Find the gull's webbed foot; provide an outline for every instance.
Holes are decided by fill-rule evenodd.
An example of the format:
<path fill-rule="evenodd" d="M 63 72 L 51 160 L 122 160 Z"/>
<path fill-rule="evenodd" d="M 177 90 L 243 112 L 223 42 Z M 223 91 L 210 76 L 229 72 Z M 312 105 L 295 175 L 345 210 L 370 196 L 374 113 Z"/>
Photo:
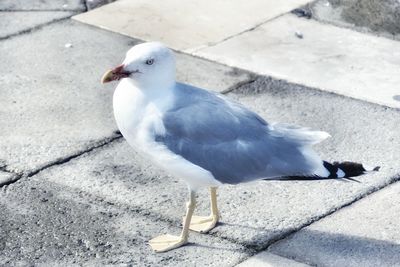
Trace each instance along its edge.
<path fill-rule="evenodd" d="M 187 238 L 185 239 L 184 237 L 180 236 L 176 236 L 168 234 L 164 235 L 162 235 L 154 238 L 149 241 L 149 244 L 154 251 L 157 252 L 165 252 L 182 246 L 186 244 L 187 242 Z"/>
<path fill-rule="evenodd" d="M 218 216 L 212 215 L 208 216 L 193 216 L 190 224 L 189 229 L 200 233 L 206 233 L 215 227 L 218 221 Z"/>

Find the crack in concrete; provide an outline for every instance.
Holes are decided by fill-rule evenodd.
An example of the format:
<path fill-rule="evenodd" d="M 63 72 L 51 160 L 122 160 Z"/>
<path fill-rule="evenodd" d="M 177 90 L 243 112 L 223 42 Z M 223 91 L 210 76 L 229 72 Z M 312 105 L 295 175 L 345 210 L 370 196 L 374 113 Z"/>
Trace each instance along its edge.
<path fill-rule="evenodd" d="M 219 44 L 236 37 L 248 32 L 250 32 L 256 29 L 264 24 L 269 23 L 269 22 L 279 18 L 287 14 L 288 13 L 283 13 L 269 19 L 263 21 L 257 24 L 256 24 L 250 28 L 247 29 L 240 32 L 224 38 L 218 41 L 207 43 L 209 44 L 200 47 L 194 48 L 190 50 L 190 53 L 195 53 L 201 51 L 201 50 L 216 46 Z"/>
<path fill-rule="evenodd" d="M 398 176 L 393 176 L 390 180 L 383 184 L 369 189 L 369 190 L 357 196 L 352 200 L 338 207 L 335 207 L 323 214 L 310 219 L 310 221 L 305 223 L 300 226 L 279 235 L 269 241 L 264 245 L 260 248 L 259 252 L 263 251 L 275 243 L 276 243 L 305 228 L 316 222 L 329 216 L 346 207 L 350 206 L 355 203 L 362 199 L 391 185 L 395 183 L 400 181 L 400 175 L 396 175 Z"/>
<path fill-rule="evenodd" d="M 245 85 L 248 85 L 255 82 L 257 80 L 257 76 L 253 74 L 249 73 L 249 78 L 245 80 L 239 82 L 221 91 L 221 94 L 227 94 Z"/>
<path fill-rule="evenodd" d="M 400 111 L 400 108 L 387 106 L 384 104 L 377 103 L 366 100 L 353 97 L 337 93 L 336 92 L 326 91 L 320 88 L 306 85 L 300 83 L 296 83 L 285 79 L 265 74 L 259 74 L 243 69 L 237 67 L 233 67 L 235 68 L 240 71 L 243 71 L 248 73 L 254 77 L 254 82 L 260 79 L 269 79 L 278 82 L 286 84 L 284 85 L 298 86 L 306 89 L 315 91 L 320 92 L 327 95 L 337 96 L 343 98 L 348 99 L 365 104 L 373 106 L 379 106 L 387 110 Z M 241 94 L 247 94 L 251 91 L 245 92 L 247 93 L 240 92 L 241 87 L 246 85 L 248 83 L 244 82 L 244 83 L 236 87 L 229 91 L 230 92 Z M 257 94 L 261 94 L 265 91 L 253 91 L 250 93 L 254 95 Z M 210 61 L 218 64 L 226 66 L 233 68 L 228 65 L 215 61 Z M 249 82 L 249 84 L 251 83 L 253 82 Z M 239 92 L 236 91 L 239 90 Z"/>
<path fill-rule="evenodd" d="M 326 213 L 315 217 L 310 219 L 310 221 L 305 223 L 300 226 L 286 232 L 280 234 L 273 238 L 267 242 L 262 246 L 244 244 L 237 240 L 221 236 L 218 237 L 227 241 L 241 245 L 251 250 L 255 251 L 249 258 L 261 252 L 266 251 L 271 253 L 297 262 L 306 264 L 312 266 L 317 266 L 313 263 L 300 261 L 295 258 L 290 258 L 285 255 L 275 254 L 267 249 L 274 244 L 291 236 L 314 223 L 319 221 L 329 216 L 346 207 L 350 206 L 355 203 L 362 199 L 387 187 L 397 182 L 400 182 L 400 175 L 391 178 L 388 182 L 376 187 L 372 188 L 368 191 L 358 196 L 349 202 L 342 205 L 343 206 L 336 207 L 332 209 Z M 248 258 L 238 263 L 239 264 L 247 260 Z M 215 235 L 218 233 L 210 233 L 210 235 Z"/>
<path fill-rule="evenodd" d="M 98 148 L 104 147 L 104 146 L 109 144 L 116 140 L 121 139 L 123 135 L 117 134 L 116 135 L 97 141 L 91 146 L 83 150 L 77 152 L 68 156 L 61 158 L 55 160 L 26 174 L 27 175 L 23 175 L 27 177 L 32 177 L 32 176 L 37 174 L 44 170 L 54 166 L 61 165 L 70 161 L 78 157 L 88 153 Z"/>
<path fill-rule="evenodd" d="M 12 184 L 21 179 L 24 176 L 21 174 L 14 174 L 13 178 L 12 176 L 12 179 L 9 180 L 1 183 L 0 185 L 0 189 L 4 187 L 5 186 Z"/>
<path fill-rule="evenodd" d="M 65 17 L 56 19 L 53 20 L 36 26 L 28 29 L 22 30 L 12 34 L 6 36 L 0 37 L 0 41 L 6 40 L 15 37 L 26 34 L 31 33 L 38 30 L 42 29 L 42 28 L 51 24 L 66 20 L 70 19 L 70 17 L 71 17 L 77 14 L 78 13 L 73 13 Z"/>
<path fill-rule="evenodd" d="M 18 181 L 22 178 L 28 178 L 33 176 L 41 172 L 42 171 L 52 167 L 55 166 L 61 165 L 70 161 L 76 158 L 86 154 L 94 150 L 105 146 L 123 137 L 122 136 L 122 135 L 116 132 L 113 136 L 105 138 L 101 140 L 96 141 L 84 149 L 76 152 L 70 155 L 56 159 L 40 167 L 33 170 L 29 171 L 26 173 L 15 173 L 17 174 L 16 178 L 9 181 L 1 185 L 0 186 L 1 189 L 4 185 L 8 185 L 14 183 Z"/>
<path fill-rule="evenodd" d="M 22 172 L 21 172 L 16 169 L 11 169 L 8 165 L 5 160 L 0 160 L 0 162 L 2 165 L 0 167 L 0 171 L 6 172 L 10 174 L 18 175 L 22 175 Z"/>
<path fill-rule="evenodd" d="M 0 171 L 2 171 L 10 173 L 11 172 L 7 170 L 7 164 L 2 164 L 4 165 L 0 166 Z"/>

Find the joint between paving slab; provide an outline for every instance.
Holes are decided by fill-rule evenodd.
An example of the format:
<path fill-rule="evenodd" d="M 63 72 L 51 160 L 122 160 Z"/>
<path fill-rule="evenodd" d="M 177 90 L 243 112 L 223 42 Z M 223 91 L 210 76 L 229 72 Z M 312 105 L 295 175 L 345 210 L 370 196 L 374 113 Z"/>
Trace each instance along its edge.
<path fill-rule="evenodd" d="M 24 176 L 21 174 L 15 174 L 12 178 L 6 181 L 1 183 L 0 185 L 0 189 L 3 188 L 5 188 L 5 186 L 12 184 L 21 179 Z"/>
<path fill-rule="evenodd" d="M 310 225 L 327 217 L 344 208 L 349 206 L 370 195 L 395 183 L 400 181 L 400 174 L 392 177 L 388 182 L 373 188 L 361 194 L 349 202 L 344 204 L 339 207 L 336 207 L 326 213 L 316 217 L 310 219 L 310 221 L 305 223 L 302 225 L 285 233 L 283 233 L 268 241 L 265 245 L 261 246 L 245 246 L 251 248 L 252 247 L 260 252 L 268 249 L 272 245 L 279 241 L 284 239 Z"/>
<path fill-rule="evenodd" d="M 34 32 L 41 29 L 46 26 L 59 22 L 70 19 L 72 16 L 76 15 L 76 13 L 71 12 L 71 14 L 65 17 L 52 20 L 52 21 L 37 25 L 37 26 L 11 34 L 6 36 L 0 37 L 0 41 L 7 40 L 18 36 L 23 35 Z"/>
<path fill-rule="evenodd" d="M 120 133 L 115 135 L 104 139 L 99 141 L 96 141 L 94 145 L 86 149 L 75 153 L 66 157 L 58 159 L 47 164 L 37 169 L 30 172 L 25 175 L 27 177 L 31 177 L 39 173 L 44 170 L 54 166 L 61 165 L 70 161 L 76 158 L 86 154 L 96 149 L 102 148 L 103 147 L 123 137 Z"/>
<path fill-rule="evenodd" d="M 270 251 L 267 252 L 269 253 L 279 257 L 289 260 L 289 261 L 310 266 L 314 267 L 318 266 L 313 263 L 306 262 L 297 260 L 298 259 L 288 258 L 290 257 L 280 255 Z M 263 253 L 261 252 L 257 252 L 257 253 L 253 255 L 248 258 L 243 259 L 238 262 L 235 266 L 238 266 L 244 262 L 248 261 L 248 260 L 254 256 L 255 256 L 259 253 Z M 278 266 L 283 266 L 284 265 L 280 265 Z M 275 265 L 273 266 L 277 266 L 278 265 Z M 269 264 L 268 266 L 270 266 Z"/>
<path fill-rule="evenodd" d="M 17 170 L 13 170 L 9 168 L 7 164 L 4 164 L 4 165 L 0 167 L 0 171 L 6 172 L 10 174 L 21 175 L 22 175 L 22 172 L 20 172 Z"/>
<path fill-rule="evenodd" d="M 8 182 L 1 185 L 0 184 L 0 188 L 5 185 L 8 185 L 16 182 L 23 178 L 29 178 L 41 172 L 42 171 L 52 167 L 64 164 L 74 159 L 91 152 L 94 150 L 99 149 L 117 140 L 122 138 L 122 135 L 120 133 L 116 133 L 114 136 L 110 137 L 97 141 L 91 146 L 85 149 L 65 157 L 57 159 L 38 168 L 33 170 L 26 173 L 21 173 L 17 174 L 16 178 L 11 180 Z"/>
<path fill-rule="evenodd" d="M 250 84 L 258 79 L 263 78 L 267 78 L 297 86 L 301 86 L 311 90 L 315 90 L 325 94 L 328 94 L 351 99 L 362 103 L 366 103 L 370 105 L 376 106 L 377 105 L 386 109 L 390 109 L 396 111 L 400 111 L 400 108 L 388 106 L 382 103 L 372 102 L 365 99 L 362 99 L 347 95 L 342 94 L 338 92 L 332 91 L 327 91 L 317 87 L 313 87 L 278 77 L 270 75 L 262 74 L 257 73 L 250 70 L 244 69 L 221 62 L 216 61 L 196 54 L 191 54 L 191 52 L 172 49 L 175 53 L 180 53 L 196 58 L 207 61 L 224 66 L 228 67 L 240 72 L 246 73 L 249 77 L 245 80 L 225 89 L 220 93 L 227 94 L 233 92 L 233 93 L 240 88 L 245 85 Z M 146 42 L 140 39 L 135 39 L 141 42 Z M 89 25 L 88 26 L 95 27 L 97 26 Z"/>
<path fill-rule="evenodd" d="M 203 46 L 191 49 L 188 49 L 188 53 L 190 54 L 198 52 L 201 50 L 212 47 L 216 46 L 221 43 L 236 37 L 248 32 L 250 32 L 267 23 L 274 20 L 287 14 L 288 13 L 283 13 L 276 16 L 266 20 L 257 24 L 252 27 L 240 32 L 222 39 L 218 41 L 209 43 Z"/>
<path fill-rule="evenodd" d="M 269 75 L 258 74 L 241 68 L 235 67 L 237 70 L 242 71 L 249 73 L 249 76 L 254 77 L 254 82 L 260 79 L 265 78 L 295 86 L 300 86 L 307 89 L 320 92 L 324 94 L 332 95 L 337 96 L 366 104 L 374 106 L 378 106 L 383 108 L 386 110 L 400 111 L 400 108 L 389 106 L 382 103 L 371 102 L 367 100 L 358 98 L 351 96 L 346 95 L 333 91 L 327 91 L 317 87 L 313 87 L 299 83 L 293 82 L 289 80 Z M 242 86 L 253 83 L 252 82 L 246 83 L 244 80 L 244 83 L 237 86 L 233 86 L 234 88 L 227 93 L 231 92 L 235 93 L 235 91 L 239 90 Z M 223 63 L 214 62 L 228 67 L 233 67 Z M 255 95 L 263 92 L 254 92 Z M 204 58 L 198 57 L 202 59 Z"/>
<path fill-rule="evenodd" d="M 383 103 L 372 102 L 368 100 L 364 99 L 357 98 L 349 95 L 345 95 L 335 91 L 327 91 L 323 89 L 317 87 L 313 87 L 303 84 L 291 81 L 290 80 L 271 75 L 261 74 L 245 69 L 235 66 L 230 65 L 225 63 L 216 61 L 197 54 L 191 54 L 208 47 L 203 47 L 195 51 L 188 51 L 172 50 L 178 53 L 182 53 L 196 58 L 204 60 L 234 69 L 248 74 L 250 77 L 241 84 L 240 82 L 226 89 L 220 93 L 225 94 L 232 92 L 234 92 L 244 85 L 249 84 L 255 81 L 260 78 L 269 78 L 277 81 L 281 81 L 290 84 L 307 88 L 311 90 L 315 90 L 325 94 L 333 95 L 351 99 L 358 102 L 365 103 L 376 106 L 377 105 L 384 108 L 396 111 L 400 111 L 400 108 L 389 106 Z M 140 39 L 136 39 L 142 42 L 145 42 Z M 97 26 L 90 25 L 89 26 L 95 27 Z"/>
<path fill-rule="evenodd" d="M 221 91 L 221 94 L 227 94 L 245 85 L 248 85 L 255 82 L 257 80 L 257 76 L 253 74 L 249 73 L 249 78 L 245 80 L 239 82 Z"/>

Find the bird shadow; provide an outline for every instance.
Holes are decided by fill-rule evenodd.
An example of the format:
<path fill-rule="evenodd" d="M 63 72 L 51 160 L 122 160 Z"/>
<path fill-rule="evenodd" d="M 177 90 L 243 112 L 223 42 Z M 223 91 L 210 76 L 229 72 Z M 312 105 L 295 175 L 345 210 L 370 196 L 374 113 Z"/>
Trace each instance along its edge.
<path fill-rule="evenodd" d="M 314 265 L 335 266 L 399 266 L 400 260 L 400 243 L 359 236 L 340 233 L 333 233 L 316 230 L 304 229 L 293 234 L 286 238 L 281 240 L 270 246 L 269 251 L 278 255 Z M 377 230 L 372 227 L 371 231 Z M 319 261 L 323 258 L 323 262 Z"/>

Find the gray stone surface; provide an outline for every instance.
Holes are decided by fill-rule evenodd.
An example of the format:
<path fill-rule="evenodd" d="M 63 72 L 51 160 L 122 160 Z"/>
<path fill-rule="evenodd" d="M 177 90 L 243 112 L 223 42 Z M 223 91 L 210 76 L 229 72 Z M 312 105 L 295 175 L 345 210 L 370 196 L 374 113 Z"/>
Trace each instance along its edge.
<path fill-rule="evenodd" d="M 399 266 L 400 260 L 400 231 L 399 227 L 400 223 L 400 182 L 395 184 L 369 196 L 349 206 L 314 224 L 275 244 L 271 248 L 272 251 L 281 255 L 310 263 L 317 266 Z"/>
<path fill-rule="evenodd" d="M 127 50 L 138 42 L 130 38 L 108 32 L 73 21 L 66 21 L 46 26 L 32 34 L 19 36 L 0 42 L 0 53 L 2 57 L 0 64 L 1 77 L 0 104 L 0 123 L 2 127 L 2 137 L 0 141 L 0 158 L 5 160 L 9 170 L 17 168 L 25 172 L 36 169 L 62 158 L 86 149 L 111 136 L 116 129 L 112 112 L 112 95 L 115 84 L 104 86 L 100 85 L 100 78 L 105 71 L 121 62 Z M 197 85 L 218 90 L 226 89 L 240 81 L 248 79 L 248 75 L 208 61 L 182 55 L 178 55 L 178 79 Z"/>
<path fill-rule="evenodd" d="M 0 11 L 5 10 L 5 11 L 16 10 L 34 11 L 39 10 L 77 10 L 81 11 L 85 10 L 85 5 L 83 0 L 2 0 L 0 3 Z"/>
<path fill-rule="evenodd" d="M 225 186 L 218 191 L 222 218 L 219 226 L 208 235 L 190 234 L 190 246 L 163 254 L 153 254 L 145 241 L 161 233 L 178 233 L 187 198 L 187 190 L 185 184 L 157 169 L 149 162 L 133 151 L 122 138 L 71 160 L 66 160 L 31 177 L 24 177 L 17 182 L 0 187 L 0 265 L 13 266 L 69 266 L 86 264 L 90 266 L 110 265 L 131 266 L 232 266 L 286 235 L 351 202 L 400 178 L 400 163 L 395 156 L 400 152 L 399 111 L 267 78 L 260 79 L 241 87 L 228 95 L 260 113 L 267 120 L 293 123 L 330 132 L 333 137 L 316 147 L 325 160 L 352 160 L 383 167 L 380 172 L 358 177 L 359 183 L 340 180 L 298 181 L 263 181 L 237 186 Z M 0 143 L 0 168 L 28 173 L 65 157 L 85 151 L 115 134 L 111 100 L 114 84 L 103 87 L 98 83 L 102 73 L 110 67 L 120 63 L 127 49 L 138 41 L 74 22 L 64 21 L 25 35 L 17 36 L 0 42 L 0 73 L 0 124 L 2 128 Z M 327 255 L 329 265 L 338 261 L 335 257 L 370 253 L 375 256 L 384 255 L 386 264 L 394 262 L 398 254 L 398 232 L 394 232 L 398 222 L 388 226 L 381 233 L 363 234 L 356 226 L 357 218 L 350 217 L 355 223 L 337 230 L 337 223 L 319 228 L 329 234 L 319 240 L 321 255 Z M 178 54 L 178 80 L 221 91 L 252 78 L 244 72 L 186 55 Z M 307 233 L 300 236 L 300 242 L 293 245 L 293 252 L 275 251 L 283 256 L 302 262 L 316 263 L 312 249 L 307 250 L 311 255 L 302 254 L 303 240 L 319 241 L 317 236 Z M 400 211 L 389 205 L 398 199 L 398 189 L 389 200 L 379 199 L 375 203 L 386 203 L 381 211 L 377 204 L 372 214 L 382 214 L 382 221 L 378 218 L 371 219 L 373 227 L 381 227 Z M 352 244 L 355 239 L 337 238 L 346 244 L 329 255 L 331 239 L 357 233 L 363 248 L 348 253 L 346 242 Z M 199 193 L 199 204 L 196 214 L 208 214 L 208 196 L 205 190 Z M 276 262 L 277 258 L 267 251 L 267 257 L 257 257 L 265 264 Z M 338 220 L 342 226 L 351 212 Z M 0 180 L 9 179 L 8 175 L 0 172 Z M 359 217 L 371 218 L 367 211 Z M 370 248 L 378 239 L 380 243 L 376 247 Z M 394 235 L 386 236 L 386 230 Z"/>
<path fill-rule="evenodd" d="M 35 12 L 0 12 L 0 39 L 6 38 L 7 36 L 17 34 L 39 26 L 53 21 L 71 16 L 71 15 L 75 13 L 70 12 L 54 11 L 50 12 L 46 11 L 39 11 Z"/>
<path fill-rule="evenodd" d="M 236 186 L 225 186 L 219 190 L 219 200 L 222 217 L 221 223 L 211 234 L 251 248 L 262 249 L 275 240 L 361 197 L 366 194 L 399 178 L 400 163 L 393 157 L 400 149 L 400 137 L 396 129 L 400 122 L 399 111 L 285 83 L 268 79 L 260 79 L 255 82 L 245 86 L 230 95 L 259 113 L 270 121 L 283 121 L 328 131 L 334 136 L 317 147 L 324 159 L 331 160 L 349 160 L 361 162 L 371 165 L 382 165 L 382 171 L 358 177 L 359 183 L 341 180 L 299 181 L 262 181 Z M 184 204 L 187 200 L 187 190 L 185 184 L 175 178 L 167 176 L 138 155 L 121 139 L 108 146 L 62 165 L 62 168 L 52 168 L 40 174 L 40 180 L 76 190 L 87 196 L 91 196 L 116 205 L 127 206 L 139 210 L 150 217 L 155 216 L 178 227 L 185 209 Z M 208 199 L 205 191 L 200 194 L 197 214 L 206 214 L 208 210 Z M 27 182 L 23 179 L 21 183 Z"/>
<path fill-rule="evenodd" d="M 214 237 L 192 234 L 190 244 L 178 250 L 162 254 L 154 254 L 146 243 L 149 239 L 162 233 L 170 232 L 179 233 L 180 229 L 159 217 L 137 208 L 136 202 L 122 204 L 117 202 L 111 202 L 99 195 L 83 189 L 66 186 L 55 180 L 62 181 L 66 174 L 62 171 L 62 167 L 57 167 L 51 172 L 44 172 L 27 180 L 10 185 L 0 190 L 0 266 L 110 266 L 232 266 L 248 255 L 249 250 L 239 245 Z M 86 173 L 79 177 L 84 181 Z"/>
<path fill-rule="evenodd" d="M 398 178 L 400 164 L 394 156 L 400 148 L 400 137 L 396 129 L 399 122 L 398 111 L 337 96 L 281 82 L 275 82 L 268 79 L 260 79 L 259 81 L 243 88 L 243 94 L 230 94 L 271 121 L 288 122 L 328 131 L 334 137 L 315 147 L 326 160 L 348 160 L 360 162 L 370 165 L 382 165 L 382 171 L 359 177 L 360 183 L 336 180 L 283 182 L 265 181 L 233 187 L 229 186 L 220 190 L 221 208 L 223 218 L 221 226 L 214 230 L 215 234 L 254 247 L 261 248 L 273 240 L 338 208 Z M 166 190 L 166 198 L 174 201 L 165 205 L 162 213 L 173 219 L 179 216 L 179 208 L 186 197 L 186 191 L 178 200 L 172 190 Z M 143 198 L 141 205 L 146 205 L 145 196 L 152 194 L 161 185 L 157 183 L 151 186 L 147 185 L 138 190 Z M 207 200 L 201 203 L 202 213 L 206 212 Z M 161 200 L 155 210 L 159 210 L 163 205 Z M 260 94 L 247 95 L 257 89 Z M 186 188 L 181 184 L 180 192 Z M 169 184 L 161 186 L 166 189 Z M 172 187 L 178 189 L 177 184 Z M 154 210 L 153 206 L 148 208 Z"/>
<path fill-rule="evenodd" d="M 320 0 L 308 5 L 312 12 L 313 17 L 318 20 L 335 24 L 341 26 L 350 27 L 357 30 L 377 33 L 378 34 L 382 34 L 387 37 L 395 37 L 396 39 L 400 39 L 400 2 L 396 0 Z"/>
<path fill-rule="evenodd" d="M 306 267 L 310 265 L 308 265 L 291 260 L 266 251 L 263 251 L 254 256 L 251 257 L 245 261 L 236 266 L 237 267 Z"/>
<path fill-rule="evenodd" d="M 312 0 L 282 0 L 278 2 L 273 0 L 252 0 L 221 1 L 205 0 L 201 1 L 193 0 L 182 1 L 178 0 L 120 0 L 92 11 L 74 16 L 76 20 L 146 41 L 161 41 L 171 48 L 183 51 L 190 51 L 205 46 L 211 45 L 250 29 L 262 23 L 307 3 Z"/>
<path fill-rule="evenodd" d="M 393 98 L 399 91 L 400 77 L 399 73 L 400 57 L 400 42 L 365 34 L 303 18 L 299 18 L 290 13 L 263 24 L 252 30 L 226 40 L 214 46 L 204 48 L 195 52 L 196 55 L 232 66 L 296 83 L 388 106 L 400 109 L 400 103 Z"/>
<path fill-rule="evenodd" d="M 188 83 L 200 87 L 219 92 L 222 92 L 230 89 L 241 83 L 254 79 L 252 75 L 248 72 L 217 63 L 188 55 L 183 53 L 176 53 L 177 59 L 177 80 L 181 82 Z"/>
<path fill-rule="evenodd" d="M 0 171 L 0 186 L 3 186 L 1 185 L 9 183 L 11 182 L 17 178 L 15 174 L 6 172 Z"/>
<path fill-rule="evenodd" d="M 85 0 L 86 2 L 87 9 L 90 10 L 97 8 L 103 5 L 111 3 L 117 0 Z"/>

